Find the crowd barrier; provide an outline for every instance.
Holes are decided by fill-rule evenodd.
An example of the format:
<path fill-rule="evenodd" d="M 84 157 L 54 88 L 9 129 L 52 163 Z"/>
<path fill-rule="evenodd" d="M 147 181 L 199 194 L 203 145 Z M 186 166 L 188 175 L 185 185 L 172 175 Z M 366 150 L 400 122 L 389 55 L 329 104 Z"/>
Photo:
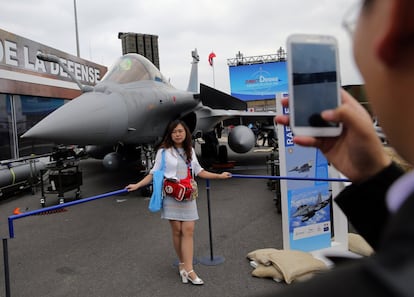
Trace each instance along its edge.
<path fill-rule="evenodd" d="M 9 238 L 14 238 L 14 228 L 13 221 L 29 216 L 35 215 L 41 213 L 52 211 L 79 204 L 88 202 L 116 195 L 117 195 L 129 192 L 125 189 L 115 191 L 106 193 L 94 196 L 65 203 L 59 204 L 54 206 L 46 207 L 40 209 L 19 214 L 8 217 Z M 3 238 L 3 253 L 4 263 L 5 285 L 5 297 L 10 297 L 10 275 L 9 271 L 8 250 L 8 243 L 7 238 Z"/>

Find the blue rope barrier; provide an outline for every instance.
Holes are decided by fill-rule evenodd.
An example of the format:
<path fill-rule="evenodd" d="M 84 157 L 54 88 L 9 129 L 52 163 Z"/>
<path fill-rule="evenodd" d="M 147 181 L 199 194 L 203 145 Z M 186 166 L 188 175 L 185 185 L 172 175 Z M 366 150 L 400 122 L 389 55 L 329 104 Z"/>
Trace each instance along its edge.
<path fill-rule="evenodd" d="M 117 191 L 109 192 L 90 197 L 57 205 L 43 208 L 37 210 L 31 211 L 16 215 L 11 215 L 13 216 L 8 217 L 9 237 L 14 239 L 14 230 L 13 221 L 19 219 L 29 216 L 34 215 L 45 212 L 59 209 L 83 203 L 116 195 L 126 193 L 129 191 L 126 189 L 122 189 Z"/>
<path fill-rule="evenodd" d="M 273 176 L 253 175 L 248 175 L 232 174 L 232 178 L 246 178 L 261 179 L 265 179 L 282 180 L 280 179 L 289 180 L 298 180 L 319 181 L 323 181 L 342 182 L 350 182 L 350 180 L 349 179 L 341 178 L 319 178 L 299 177 L 278 176 Z"/>

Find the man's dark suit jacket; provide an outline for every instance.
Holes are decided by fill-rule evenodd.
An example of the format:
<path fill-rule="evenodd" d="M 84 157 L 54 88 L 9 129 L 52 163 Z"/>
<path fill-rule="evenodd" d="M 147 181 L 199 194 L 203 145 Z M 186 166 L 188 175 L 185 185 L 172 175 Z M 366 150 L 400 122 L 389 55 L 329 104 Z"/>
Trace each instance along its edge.
<path fill-rule="evenodd" d="M 393 163 L 374 177 L 364 183 L 351 185 L 346 188 L 334 199 L 347 216 L 349 221 L 358 232 L 362 236 L 368 241 L 375 251 L 373 256 L 355 260 L 343 261 L 334 268 L 305 282 L 289 285 L 265 296 L 272 296 L 295 297 L 304 296 L 308 297 L 315 296 L 319 297 L 332 296 L 338 297 L 343 296 L 360 297 L 373 296 L 377 297 L 386 296 L 414 296 L 414 194 L 412 192 L 396 214 L 390 214 L 385 203 L 386 193 L 391 184 L 403 174 L 403 170 Z"/>

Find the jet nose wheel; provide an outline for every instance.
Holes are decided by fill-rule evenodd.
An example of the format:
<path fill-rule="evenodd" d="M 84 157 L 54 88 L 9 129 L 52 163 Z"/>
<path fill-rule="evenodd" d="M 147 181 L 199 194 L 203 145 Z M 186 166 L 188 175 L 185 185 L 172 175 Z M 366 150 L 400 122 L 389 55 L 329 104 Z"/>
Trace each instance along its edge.
<path fill-rule="evenodd" d="M 153 189 L 152 185 L 148 185 L 150 186 L 143 187 L 141 190 L 141 192 L 142 196 L 146 197 L 150 197 L 152 193 Z"/>

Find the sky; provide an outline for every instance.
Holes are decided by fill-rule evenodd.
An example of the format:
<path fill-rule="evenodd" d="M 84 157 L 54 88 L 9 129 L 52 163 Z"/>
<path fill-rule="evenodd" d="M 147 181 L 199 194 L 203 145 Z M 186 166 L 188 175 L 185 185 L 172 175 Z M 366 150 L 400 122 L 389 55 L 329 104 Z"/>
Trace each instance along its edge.
<path fill-rule="evenodd" d="M 308 33 L 333 35 L 337 38 L 339 46 L 341 77 L 343 85 L 363 83 L 354 63 L 350 36 L 342 27 L 341 23 L 345 13 L 357 0 L 226 0 L 102 0 L 98 1 L 86 0 L 76 0 L 77 19 L 79 38 L 80 57 L 87 60 L 110 67 L 122 53 L 122 44 L 118 36 L 118 32 L 129 32 L 158 35 L 160 63 L 160 70 L 174 86 L 180 89 L 187 89 L 191 65 L 191 51 L 196 47 L 200 56 L 199 71 L 199 82 L 216 88 L 230 94 L 229 73 L 227 59 L 235 58 L 239 50 L 245 57 L 271 54 L 275 54 L 280 47 L 286 49 L 286 38 L 293 33 Z M 0 0 L 0 28 L 4 30 L 73 55 L 77 55 L 74 6 L 75 0 Z M 208 56 L 213 51 L 216 55 L 213 68 L 208 62 Z"/>

